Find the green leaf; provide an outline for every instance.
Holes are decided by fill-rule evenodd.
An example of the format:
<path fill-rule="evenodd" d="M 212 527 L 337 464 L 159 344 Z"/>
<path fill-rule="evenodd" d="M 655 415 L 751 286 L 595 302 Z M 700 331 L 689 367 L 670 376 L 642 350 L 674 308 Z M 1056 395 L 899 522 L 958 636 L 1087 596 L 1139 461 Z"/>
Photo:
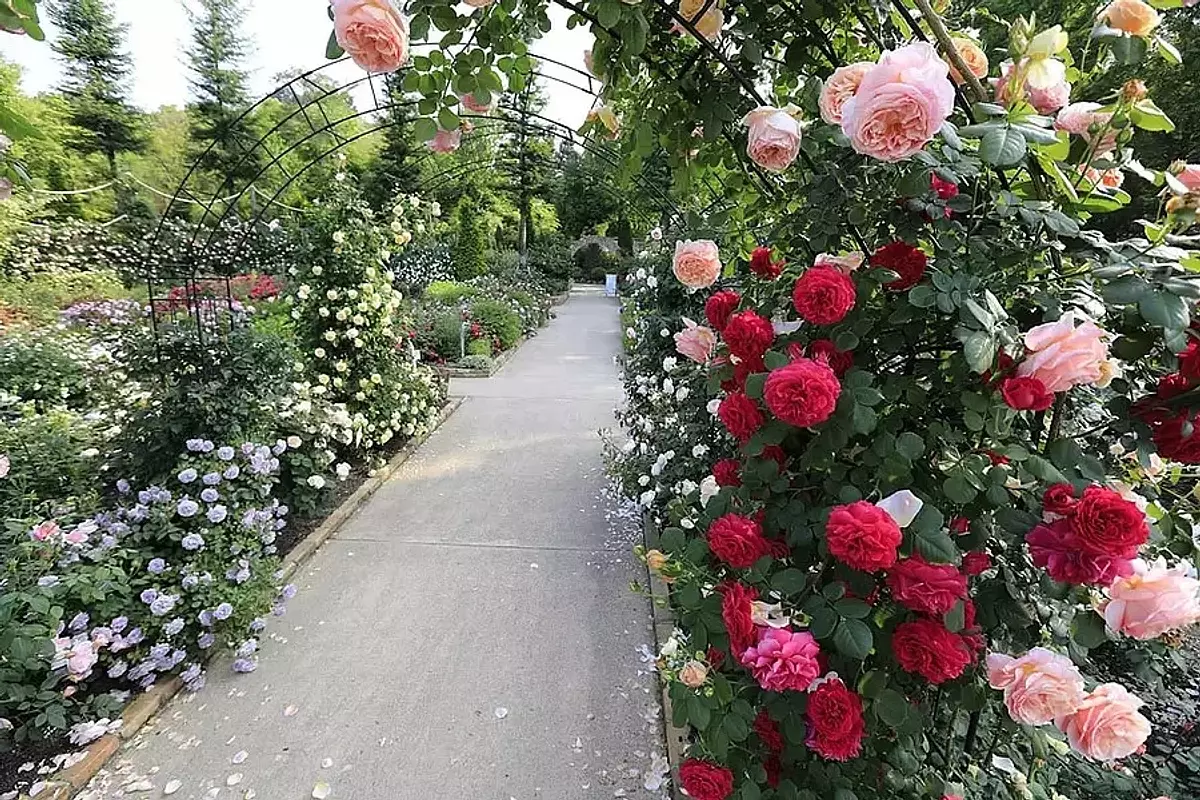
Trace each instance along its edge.
<path fill-rule="evenodd" d="M 1137 127 L 1147 131 L 1164 132 L 1171 132 L 1175 130 L 1175 124 L 1151 99 L 1147 98 L 1139 101 L 1130 108 L 1130 121 Z"/>
<path fill-rule="evenodd" d="M 955 475 L 946 479 L 943 483 L 943 490 L 949 500 L 957 504 L 964 505 L 969 503 L 974 500 L 978 493 L 976 489 L 961 475 Z"/>
<path fill-rule="evenodd" d="M 915 163 L 902 177 L 897 185 L 897 191 L 900 195 L 908 197 L 917 197 L 927 195 L 931 190 L 931 168 Z"/>
<path fill-rule="evenodd" d="M 907 460 L 911 462 L 916 460 L 922 456 L 925 450 L 925 443 L 921 436 L 912 432 L 904 432 L 898 436 L 895 445 L 896 452 Z"/>
<path fill-rule="evenodd" d="M 1018 164 L 1027 152 L 1027 141 L 1020 131 L 1008 126 L 987 132 L 980 141 L 979 150 L 979 155 L 982 160 L 995 166 L 1012 166 Z"/>
<path fill-rule="evenodd" d="M 30 122 L 11 108 L 0 102 L 0 130 L 13 140 L 36 137 L 40 136 L 38 129 Z"/>
<path fill-rule="evenodd" d="M 946 627 L 949 631 L 956 633 L 962 631 L 965 626 L 965 605 L 962 601 L 958 601 L 950 611 L 945 614 L 943 620 Z"/>
<path fill-rule="evenodd" d="M 840 618 L 832 608 L 822 605 L 810 611 L 810 631 L 816 639 L 825 639 L 830 635 L 838 624 Z"/>
<path fill-rule="evenodd" d="M 747 377 L 745 384 L 745 393 L 750 397 L 754 399 L 762 399 L 767 373 L 757 373 Z"/>
<path fill-rule="evenodd" d="M 1079 234 L 1080 230 L 1078 223 L 1059 210 L 1053 210 L 1045 215 L 1044 220 L 1047 228 L 1061 235 L 1070 236 L 1075 236 Z"/>
<path fill-rule="evenodd" d="M 790 363 L 790 359 L 784 354 L 774 350 L 770 350 L 764 356 L 764 362 L 766 367 L 770 370 L 778 369 L 785 366 Z"/>
<path fill-rule="evenodd" d="M 1183 330 L 1189 326 L 1190 317 L 1186 302 L 1182 298 L 1164 291 L 1154 291 L 1143 294 L 1138 303 L 1139 313 L 1148 323 L 1170 330 Z"/>
<path fill-rule="evenodd" d="M 981 374 L 991 368 L 995 359 L 996 349 L 995 339 L 990 335 L 981 331 L 975 331 L 968 336 L 963 344 L 964 356 L 970 368 L 975 372 Z"/>
<path fill-rule="evenodd" d="M 1167 61 L 1175 66 L 1183 63 L 1183 59 L 1179 50 L 1170 42 L 1160 37 L 1156 37 L 1154 41 L 1156 48 L 1161 56 Z"/>
<path fill-rule="evenodd" d="M 414 121 L 413 126 L 414 135 L 418 141 L 428 141 L 434 138 L 437 133 L 437 124 L 431 119 L 427 117 L 421 117 Z"/>
<path fill-rule="evenodd" d="M 1097 614 L 1090 612 L 1077 613 L 1072 622 L 1072 640 L 1080 646 L 1089 649 L 1096 647 L 1108 640 L 1104 620 Z"/>
<path fill-rule="evenodd" d="M 1146 40 L 1140 37 L 1123 35 L 1111 40 L 1111 50 L 1118 62 L 1125 65 L 1138 65 L 1144 58 L 1148 49 Z"/>
<path fill-rule="evenodd" d="M 331 32 L 330 36 L 327 43 L 325 55 L 327 59 L 332 60 L 338 59 L 345 55 L 345 51 L 338 42 L 336 36 L 336 32 Z"/>
<path fill-rule="evenodd" d="M 698 730 L 703 731 L 707 729 L 711 721 L 711 709 L 701 700 L 697 699 L 689 703 L 689 723 Z"/>
<path fill-rule="evenodd" d="M 456 129 L 460 126 L 461 122 L 460 118 L 451 109 L 443 107 L 438 113 L 438 125 L 443 130 L 452 131 Z"/>
<path fill-rule="evenodd" d="M 868 406 L 862 405 L 855 405 L 852 416 L 852 426 L 855 433 L 860 434 L 866 434 L 870 433 L 875 429 L 877 422 L 877 415 L 875 411 Z"/>
<path fill-rule="evenodd" d="M 908 294 L 908 300 L 910 304 L 918 308 L 930 308 L 937 304 L 937 290 L 933 286 L 926 284 L 921 284 L 912 288 Z"/>
<path fill-rule="evenodd" d="M 851 619 L 864 619 L 871 615 L 872 607 L 863 600 L 856 598 L 844 598 L 835 602 L 835 609 L 840 616 Z"/>
<path fill-rule="evenodd" d="M 863 660 L 869 655 L 874 645 L 872 632 L 870 626 L 858 619 L 844 618 L 838 626 L 833 637 L 834 644 L 838 651 L 849 657 Z"/>
<path fill-rule="evenodd" d="M 1044 457 L 1037 455 L 1032 455 L 1024 463 L 1025 468 L 1035 477 L 1044 482 L 1051 483 L 1061 483 L 1068 482 L 1066 478 L 1060 470 L 1052 463 Z"/>
<path fill-rule="evenodd" d="M 807 578 L 804 572 L 798 569 L 791 568 L 783 571 L 774 576 L 771 581 L 771 587 L 782 594 L 794 594 L 803 590 L 807 584 Z"/>
<path fill-rule="evenodd" d="M 915 545 L 918 552 L 928 561 L 935 563 L 941 563 L 952 564 L 957 562 L 959 553 L 958 549 L 954 542 L 946 532 L 939 530 L 922 534 L 915 537 Z M 976 491 L 972 487 L 972 492 Z"/>
<path fill-rule="evenodd" d="M 896 728 L 903 724 L 912 711 L 911 706 L 904 696 L 891 688 L 886 688 L 879 694 L 872 707 L 879 719 L 891 727 Z"/>

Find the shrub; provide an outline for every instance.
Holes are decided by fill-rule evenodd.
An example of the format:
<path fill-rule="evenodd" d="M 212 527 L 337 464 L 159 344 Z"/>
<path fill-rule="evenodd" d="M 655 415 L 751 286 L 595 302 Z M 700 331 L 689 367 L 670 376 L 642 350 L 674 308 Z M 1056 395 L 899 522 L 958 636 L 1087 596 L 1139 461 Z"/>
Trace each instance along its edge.
<path fill-rule="evenodd" d="M 492 357 L 492 344 L 488 339 L 480 338 L 471 340 L 467 345 L 467 357 L 476 356 Z"/>
<path fill-rule="evenodd" d="M 460 201 L 455 213 L 455 231 L 452 250 L 454 265 L 455 277 L 461 281 L 483 274 L 486 270 L 486 231 L 475 201 L 470 196 L 464 196 Z"/>
<path fill-rule="evenodd" d="M 465 299 L 473 297 L 479 294 L 479 290 L 473 286 L 465 283 L 449 281 L 436 281 L 427 287 L 424 294 L 425 298 L 433 302 L 448 305 L 458 304 Z"/>
<path fill-rule="evenodd" d="M 461 355 L 462 320 L 460 311 L 445 311 L 438 315 L 433 332 L 433 341 L 434 351 L 444 359 L 455 360 Z"/>
<path fill-rule="evenodd" d="M 522 336 L 524 329 L 520 316 L 506 303 L 500 300 L 485 299 L 475 301 L 470 308 L 471 319 L 482 327 L 488 335 L 497 338 L 501 350 L 507 350 L 514 346 Z"/>
<path fill-rule="evenodd" d="M 396 284 L 410 294 L 419 294 L 429 285 L 435 282 L 453 280 L 455 273 L 449 246 L 443 242 L 414 243 L 405 246 L 393 257 L 391 265 L 396 277 Z"/>
<path fill-rule="evenodd" d="M 578 280 L 588 283 L 604 283 L 608 274 L 614 274 L 619 272 L 620 257 L 616 254 L 606 251 L 598 244 L 593 242 L 575 252 L 573 257 L 574 263 L 574 274 Z"/>
<path fill-rule="evenodd" d="M 58 321 L 61 311 L 75 304 L 112 302 L 132 305 L 135 301 L 127 299 L 130 293 L 112 271 L 81 272 L 73 271 L 35 273 L 24 277 L 15 277 L 0 280 L 0 306 L 21 310 L 24 317 L 35 323 L 50 324 Z"/>
<path fill-rule="evenodd" d="M 106 348 L 91 344 L 81 336 L 48 330 L 34 330 L 10 334 L 0 338 L 0 389 L 34 405 L 40 411 L 60 407 L 88 410 L 108 404 L 114 392 L 112 369 L 114 359 Z"/>
<path fill-rule="evenodd" d="M 513 250 L 492 251 L 489 256 L 488 274 L 502 278 L 511 278 L 517 275 L 521 269 L 520 254 Z"/>
<path fill-rule="evenodd" d="M 489 355 L 475 354 L 469 354 L 458 362 L 458 366 L 465 369 L 480 370 L 490 370 L 493 363 L 492 359 Z"/>
<path fill-rule="evenodd" d="M 92 506 L 103 489 L 105 456 L 112 431 L 112 422 L 63 409 L 56 409 L 43 414 L 34 413 L 31 406 L 10 405 L 0 407 L 0 455 L 7 457 L 8 476 L 0 480 L 0 504 L 6 518 L 27 516 L 56 505 L 87 508 Z"/>

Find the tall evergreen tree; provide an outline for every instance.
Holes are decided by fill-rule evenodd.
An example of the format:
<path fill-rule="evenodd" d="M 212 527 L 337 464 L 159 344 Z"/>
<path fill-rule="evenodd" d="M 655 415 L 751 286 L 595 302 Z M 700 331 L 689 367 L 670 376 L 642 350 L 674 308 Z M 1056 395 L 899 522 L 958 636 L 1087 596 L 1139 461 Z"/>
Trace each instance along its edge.
<path fill-rule="evenodd" d="M 107 0 L 58 0 L 49 6 L 50 16 L 61 32 L 52 46 L 63 64 L 64 76 L 61 91 L 70 104 L 70 121 L 79 131 L 68 143 L 74 149 L 84 154 L 102 153 L 107 159 L 111 175 L 115 177 L 117 155 L 124 152 L 140 152 L 144 147 L 143 121 L 140 113 L 127 102 L 126 80 L 132 68 L 132 59 L 123 49 L 128 26 L 116 23 L 113 11 Z"/>
<path fill-rule="evenodd" d="M 367 180 L 365 194 L 372 206 L 378 210 L 386 209 L 398 193 L 416 193 L 420 183 L 420 170 L 413 152 L 412 129 L 412 106 L 406 102 L 407 98 L 402 88 L 402 79 L 400 73 L 393 73 L 386 76 L 385 83 L 389 106 L 385 117 L 384 144 L 378 155 Z"/>
<path fill-rule="evenodd" d="M 193 102 L 190 106 L 190 132 L 195 156 L 203 168 L 212 170 L 231 183 L 248 182 L 256 176 L 263 163 L 263 151 L 254 147 L 260 136 L 252 115 L 241 117 L 248 104 L 247 72 L 241 67 L 250 47 L 239 31 L 245 16 L 242 0 L 195 0 L 194 7 L 186 8 L 192 28 L 192 42 L 187 51 Z"/>
<path fill-rule="evenodd" d="M 504 113 L 512 132 L 500 149 L 502 160 L 501 166 L 506 174 L 507 189 L 514 197 L 520 216 L 517 240 L 519 252 L 525 255 L 532 240 L 532 199 L 549 193 L 548 166 L 553 156 L 553 143 L 538 130 L 544 123 L 538 116 L 548 103 L 546 97 L 536 80 L 531 79 L 521 91 L 511 96 L 508 104 L 511 108 Z"/>

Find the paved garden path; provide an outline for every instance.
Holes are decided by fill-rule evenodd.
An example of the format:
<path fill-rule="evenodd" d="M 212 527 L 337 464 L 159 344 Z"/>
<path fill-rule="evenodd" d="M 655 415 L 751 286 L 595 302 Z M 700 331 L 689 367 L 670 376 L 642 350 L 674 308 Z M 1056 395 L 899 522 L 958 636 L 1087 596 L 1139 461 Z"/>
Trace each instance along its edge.
<path fill-rule="evenodd" d="M 171 781 L 183 782 L 174 798 L 301 800 L 324 780 L 334 800 L 562 800 L 662 796 L 643 787 L 654 756 L 662 750 L 655 682 L 638 651 L 652 642 L 648 600 L 629 591 L 629 580 L 645 578 L 629 548 L 638 535 L 636 514 L 619 507 L 605 488 L 598 429 L 610 426 L 619 386 L 614 358 L 620 344 L 616 301 L 580 291 L 558 310 L 558 318 L 492 378 L 456 381 L 451 391 L 466 398 L 459 410 L 296 577 L 301 590 L 283 619 L 273 621 L 257 672 L 238 677 L 219 664 L 200 693 L 175 700 L 93 783 L 87 798 L 121 797 L 122 785 L 148 778 L 155 788 L 134 798 L 159 796 Z"/>

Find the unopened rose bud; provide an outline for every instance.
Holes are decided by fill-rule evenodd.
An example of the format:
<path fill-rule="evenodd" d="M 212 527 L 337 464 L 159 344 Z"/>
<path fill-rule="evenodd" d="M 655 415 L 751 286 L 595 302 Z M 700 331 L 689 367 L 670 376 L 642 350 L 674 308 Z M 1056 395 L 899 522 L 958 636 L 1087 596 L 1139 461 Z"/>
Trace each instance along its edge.
<path fill-rule="evenodd" d="M 656 574 L 659 574 L 668 561 L 667 557 L 660 550 L 651 550 L 646 553 L 646 562 L 649 569 Z"/>
<path fill-rule="evenodd" d="M 704 684 L 707 677 L 707 668 L 703 663 L 693 660 L 688 662 L 680 671 L 679 675 L 680 681 L 690 688 L 699 688 Z"/>
<path fill-rule="evenodd" d="M 1143 99 L 1148 95 L 1148 91 L 1144 82 L 1139 79 L 1129 79 L 1123 86 L 1121 92 L 1121 96 L 1124 101 L 1131 103 Z"/>

